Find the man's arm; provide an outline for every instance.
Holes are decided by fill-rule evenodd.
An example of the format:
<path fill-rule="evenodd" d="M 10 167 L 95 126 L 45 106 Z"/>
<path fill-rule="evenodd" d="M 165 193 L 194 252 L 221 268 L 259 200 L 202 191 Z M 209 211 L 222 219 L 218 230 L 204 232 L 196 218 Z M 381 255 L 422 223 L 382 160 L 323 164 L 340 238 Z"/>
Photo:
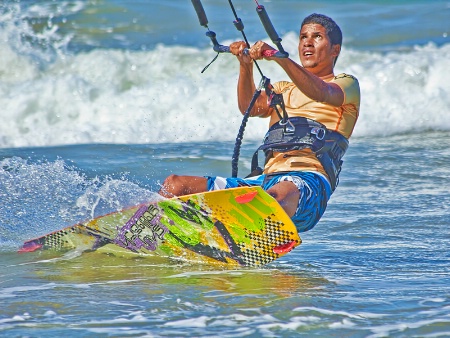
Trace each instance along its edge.
<path fill-rule="evenodd" d="M 317 76 L 313 74 L 289 58 L 272 58 L 283 68 L 292 81 L 305 95 L 314 100 L 322 103 L 326 103 L 336 107 L 341 106 L 344 102 L 344 94 L 341 88 L 337 84 L 326 82 Z"/>
<path fill-rule="evenodd" d="M 246 46 L 245 42 L 239 41 L 240 42 L 235 42 L 230 45 L 230 50 L 238 59 L 240 63 L 239 76 L 237 88 L 238 106 L 242 114 L 245 113 L 256 90 L 256 86 L 254 82 L 253 71 L 253 60 L 248 55 L 244 55 L 243 51 Z M 267 97 L 264 91 L 262 91 L 254 105 L 250 116 L 268 116 L 270 108 L 267 103 Z"/>
<path fill-rule="evenodd" d="M 289 58 L 265 57 L 263 55 L 263 50 L 273 50 L 273 48 L 267 44 L 259 40 L 256 44 L 249 49 L 249 54 L 252 59 L 261 59 L 263 58 L 277 62 L 281 66 L 292 81 L 306 96 L 316 101 L 329 104 L 337 107 L 342 105 L 344 101 L 344 94 L 341 88 L 337 84 L 326 82 Z"/>

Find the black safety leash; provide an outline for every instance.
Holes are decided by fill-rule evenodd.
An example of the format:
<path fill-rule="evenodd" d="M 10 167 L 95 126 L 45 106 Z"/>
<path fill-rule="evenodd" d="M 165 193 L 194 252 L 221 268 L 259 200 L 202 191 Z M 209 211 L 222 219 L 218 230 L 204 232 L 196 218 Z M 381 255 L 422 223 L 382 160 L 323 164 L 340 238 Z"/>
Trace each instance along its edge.
<path fill-rule="evenodd" d="M 269 105 L 275 109 L 282 122 L 287 123 L 287 114 L 285 110 L 282 95 L 274 93 L 269 79 L 264 76 L 255 59 L 254 62 L 262 78 L 258 87 L 255 91 L 247 109 L 244 114 L 236 140 L 232 160 L 232 177 L 237 177 L 238 173 L 238 164 L 244 131 L 254 105 L 262 90 L 264 88 L 269 101 Z M 272 41 L 277 47 L 279 51 L 268 51 L 267 56 L 273 56 L 283 58 L 290 56 L 284 50 L 281 44 L 281 39 L 278 35 L 273 26 L 264 7 L 255 0 L 257 6 L 256 11 L 268 35 Z M 202 73 L 215 61 L 220 53 L 230 53 L 229 46 L 224 46 L 219 44 L 216 37 L 216 33 L 210 30 L 208 26 L 208 20 L 205 12 L 200 0 L 191 0 L 198 17 L 201 26 L 207 28 L 206 36 L 210 38 L 213 44 L 213 50 L 218 53 L 214 58 L 202 71 Z M 231 0 L 228 1 L 235 18 L 234 24 L 237 30 L 241 32 L 248 48 L 251 48 L 244 31 L 244 25 L 242 21 L 238 16 Z M 283 112 L 283 116 L 279 113 L 278 106 L 280 106 Z M 244 54 L 248 54 L 248 49 L 245 49 Z"/>

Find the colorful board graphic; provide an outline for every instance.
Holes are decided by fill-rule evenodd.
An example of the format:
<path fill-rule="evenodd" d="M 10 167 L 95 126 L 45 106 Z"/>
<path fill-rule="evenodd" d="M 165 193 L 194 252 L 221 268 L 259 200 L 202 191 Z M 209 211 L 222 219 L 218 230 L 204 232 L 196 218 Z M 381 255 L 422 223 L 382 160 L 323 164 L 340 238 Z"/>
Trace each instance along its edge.
<path fill-rule="evenodd" d="M 102 247 L 102 252 L 107 252 L 110 247 L 112 252 L 123 251 L 138 254 L 163 256 L 210 264 L 234 266 L 258 266 L 266 264 L 282 256 L 301 243 L 294 224 L 276 201 L 259 187 L 243 187 L 178 197 L 135 207 L 106 215 L 84 223 L 75 225 L 26 242 L 18 252 L 27 252 L 39 250 L 73 250 L 92 251 Z"/>

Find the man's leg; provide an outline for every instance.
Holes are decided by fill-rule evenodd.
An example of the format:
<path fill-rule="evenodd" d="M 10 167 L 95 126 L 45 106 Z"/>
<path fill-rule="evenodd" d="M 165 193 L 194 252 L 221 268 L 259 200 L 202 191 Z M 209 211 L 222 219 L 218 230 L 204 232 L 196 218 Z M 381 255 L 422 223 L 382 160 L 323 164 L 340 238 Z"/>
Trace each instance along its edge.
<path fill-rule="evenodd" d="M 165 197 L 170 198 L 175 196 L 179 196 L 198 193 L 207 191 L 207 178 L 196 176 L 188 176 L 170 175 L 165 179 L 159 192 L 159 194 Z M 274 185 L 266 191 L 273 197 L 274 197 L 287 213 L 290 218 L 295 214 L 299 203 L 300 193 L 297 187 L 293 182 L 287 181 L 283 181 Z"/>
<path fill-rule="evenodd" d="M 161 187 L 159 194 L 165 197 L 170 198 L 175 196 L 179 196 L 198 193 L 207 191 L 207 180 L 205 177 L 193 176 L 187 176 L 171 175 L 166 178 Z"/>

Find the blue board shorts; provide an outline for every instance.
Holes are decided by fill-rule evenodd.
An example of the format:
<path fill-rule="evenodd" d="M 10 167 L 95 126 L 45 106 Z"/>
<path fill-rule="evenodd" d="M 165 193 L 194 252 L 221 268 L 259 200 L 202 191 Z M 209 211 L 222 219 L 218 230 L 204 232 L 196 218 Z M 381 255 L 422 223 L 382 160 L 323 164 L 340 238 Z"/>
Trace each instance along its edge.
<path fill-rule="evenodd" d="M 331 187 L 327 179 L 320 174 L 312 172 L 287 172 L 283 173 L 277 173 L 266 175 L 265 174 L 247 178 L 226 178 L 217 176 L 213 177 L 207 176 L 208 191 L 239 187 L 244 186 L 261 186 L 265 191 L 281 181 L 290 181 L 294 183 L 300 192 L 300 197 L 296 212 L 291 218 L 297 228 L 298 232 L 304 232 L 313 228 L 318 222 L 325 211 L 329 199 L 332 193 Z"/>

